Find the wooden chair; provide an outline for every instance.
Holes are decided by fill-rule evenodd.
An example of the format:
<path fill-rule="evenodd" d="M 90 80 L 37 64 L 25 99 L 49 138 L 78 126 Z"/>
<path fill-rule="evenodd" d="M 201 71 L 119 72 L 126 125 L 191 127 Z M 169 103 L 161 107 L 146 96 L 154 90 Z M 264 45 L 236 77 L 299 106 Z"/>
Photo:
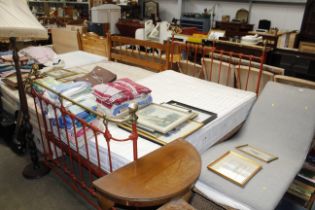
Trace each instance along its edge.
<path fill-rule="evenodd" d="M 306 80 L 293 77 L 281 75 L 277 75 L 274 77 L 274 81 L 280 83 L 287 84 L 295 86 L 306 87 L 306 88 L 315 89 L 315 82 Z"/>
<path fill-rule="evenodd" d="M 107 37 L 99 36 L 96 34 L 92 32 L 87 32 L 89 33 L 85 33 L 80 36 L 81 40 L 81 42 L 82 50 L 88 52 L 99 55 L 107 57 L 109 56 L 108 41 Z"/>
<path fill-rule="evenodd" d="M 215 82 L 224 85 L 232 87 L 234 87 L 235 74 L 234 73 L 234 65 L 226 62 L 215 59 L 206 58 L 202 58 L 202 67 L 204 74 L 206 80 Z"/>
<path fill-rule="evenodd" d="M 275 75 L 271 73 L 266 71 L 262 71 L 261 77 L 260 80 L 259 88 L 257 91 L 257 86 L 258 82 L 259 74 L 260 69 L 248 66 L 239 65 L 241 66 L 235 66 L 236 86 L 237 88 L 241 89 L 256 92 L 258 96 L 259 94 L 262 90 L 268 81 L 273 81 Z"/>
<path fill-rule="evenodd" d="M 53 28 L 52 30 L 51 28 L 52 42 L 54 51 L 58 54 L 60 53 L 64 53 L 74 51 L 80 50 L 81 48 L 81 44 L 79 36 L 79 32 L 75 31 L 68 30 L 65 28 Z"/>
<path fill-rule="evenodd" d="M 181 61 L 177 62 L 178 68 L 181 73 L 191 76 L 199 78 L 204 78 L 203 70 L 201 65 L 191 62 L 187 60 L 179 60 Z"/>

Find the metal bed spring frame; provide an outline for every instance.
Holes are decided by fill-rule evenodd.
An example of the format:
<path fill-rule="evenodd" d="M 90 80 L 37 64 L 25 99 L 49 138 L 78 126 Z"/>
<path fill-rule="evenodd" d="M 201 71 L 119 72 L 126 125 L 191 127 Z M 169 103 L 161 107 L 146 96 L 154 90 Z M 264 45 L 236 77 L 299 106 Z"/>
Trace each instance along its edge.
<path fill-rule="evenodd" d="M 138 108 L 136 104 L 131 104 L 129 107 L 129 115 L 123 119 L 115 119 L 107 117 L 78 103 L 35 80 L 32 86 L 31 92 L 34 99 L 35 108 L 39 127 L 44 126 L 45 133 L 43 134 L 40 128 L 40 132 L 44 159 L 44 163 L 51 168 L 57 167 L 61 170 L 57 170 L 53 170 L 65 183 L 69 184 L 71 188 L 77 192 L 91 205 L 97 209 L 100 209 L 93 198 L 96 194 L 92 184 L 93 179 L 103 176 L 107 174 L 101 167 L 101 161 L 99 147 L 98 135 L 103 135 L 106 140 L 110 172 L 113 172 L 112 160 L 110 146 L 110 141 L 116 141 L 120 142 L 125 141 L 132 141 L 133 145 L 133 159 L 136 160 L 138 158 L 137 153 L 137 144 L 138 134 L 136 125 L 137 119 L 136 112 Z M 66 116 L 70 117 L 74 134 L 76 134 L 76 123 L 80 123 L 84 132 L 84 141 L 86 156 L 85 158 L 79 153 L 78 139 L 77 135 L 74 135 L 75 145 L 73 149 L 70 145 L 70 140 L 67 126 L 64 127 L 66 134 L 66 142 L 62 141 L 61 136 L 61 128 L 58 121 L 58 113 L 61 113 L 62 122 L 66 125 Z M 103 131 L 81 119 L 66 109 L 63 105 L 64 99 L 82 108 L 88 112 L 102 119 L 106 129 Z M 129 136 L 123 139 L 118 139 L 112 136 L 108 128 L 108 123 L 121 123 L 130 120 L 131 120 L 132 126 L 132 130 Z M 89 147 L 87 135 L 88 128 L 92 130 L 95 140 L 96 148 L 97 163 L 96 165 L 90 161 Z M 49 100 L 34 90 L 33 85 L 35 84 L 59 96 L 61 106 Z M 45 107 L 49 107 L 50 105 L 53 110 L 57 129 L 57 137 L 53 132 L 53 128 L 52 121 L 47 119 L 45 113 Z M 73 181 L 71 182 L 59 172 L 62 171 Z M 83 190 L 87 191 L 92 196 L 88 196 Z M 88 173 L 88 181 L 84 175 L 84 174 Z"/>
<path fill-rule="evenodd" d="M 93 199 L 96 195 L 92 183 L 93 179 L 106 175 L 108 173 L 102 169 L 99 147 L 98 135 L 103 135 L 106 139 L 110 172 L 113 171 L 110 143 L 112 141 L 132 141 L 133 147 L 133 159 L 137 160 L 137 141 L 138 137 L 137 126 L 137 119 L 136 112 L 138 107 L 133 103 L 129 109 L 129 115 L 123 119 L 118 119 L 110 118 L 100 113 L 90 109 L 77 102 L 36 81 L 30 79 L 29 83 L 32 83 L 31 92 L 34 99 L 35 108 L 39 127 L 44 127 L 44 135 L 39 128 L 43 148 L 44 163 L 51 168 L 57 168 L 60 170 L 53 170 L 57 175 L 74 190 L 80 194 L 88 203 L 97 209 L 100 208 Z M 235 62 L 232 57 L 239 59 L 238 66 L 243 58 L 248 59 L 251 64 L 252 60 L 259 60 L 261 65 L 259 75 L 261 75 L 263 63 L 265 57 L 264 53 L 259 57 L 230 52 L 219 50 L 213 47 L 206 47 L 194 44 L 184 44 L 172 43 L 171 48 L 172 48 L 171 61 L 172 61 L 175 46 L 181 51 L 186 50 L 187 57 L 190 50 L 194 52 L 194 60 L 197 64 L 197 54 L 201 53 L 204 58 L 207 54 L 213 61 L 215 53 L 220 55 L 222 59 L 224 55 L 229 57 L 230 60 Z M 58 121 L 58 113 L 60 113 L 64 124 L 66 125 L 66 116 L 70 117 L 73 128 L 73 133 L 76 133 L 76 122 L 82 125 L 86 158 L 79 153 L 78 137 L 74 134 L 74 148 L 71 147 L 68 130 L 65 126 L 66 138 L 66 142 L 62 141 L 61 136 L 61 128 Z M 64 100 L 68 101 L 82 108 L 88 112 L 102 119 L 105 127 L 104 131 L 94 126 L 79 118 L 64 107 Z M 118 139 L 113 137 L 108 127 L 109 122 L 118 124 L 129 120 L 132 122 L 132 130 L 129 136 L 123 139 Z M 90 159 L 88 140 L 86 130 L 88 129 L 92 130 L 95 141 L 97 164 L 92 163 Z M 47 99 L 41 94 L 35 91 L 33 86 L 35 84 L 57 95 L 60 100 L 60 105 Z M 53 133 L 53 128 L 52 121 L 47 119 L 45 113 L 45 108 L 49 106 L 52 108 L 54 113 L 54 119 L 56 120 L 57 136 Z M 258 94 L 260 77 L 257 84 L 257 92 Z M 88 180 L 87 180 L 83 173 L 88 173 Z M 38 72 L 32 73 L 37 77 L 39 76 Z M 93 196 L 89 196 L 85 193 L 87 192 Z M 69 184 L 69 178 L 73 181 Z M 76 170 L 78 167 L 78 173 Z"/>
<path fill-rule="evenodd" d="M 172 68 L 174 62 L 174 55 L 180 53 L 181 59 L 185 58 L 185 62 L 192 62 L 194 66 L 192 67 L 196 68 L 197 64 L 204 64 L 204 58 L 208 58 L 211 59 L 210 72 L 210 81 L 219 83 L 221 74 L 222 66 L 223 62 L 229 62 L 229 71 L 228 75 L 230 75 L 230 71 L 232 70 L 231 65 L 232 64 L 236 66 L 236 71 L 240 72 L 240 66 L 243 65 L 244 60 L 248 61 L 247 62 L 248 68 L 245 85 L 246 86 L 241 89 L 248 90 L 247 86 L 249 81 L 251 71 L 250 71 L 253 67 L 253 62 L 259 63 L 259 69 L 255 92 L 258 96 L 260 85 L 263 69 L 263 65 L 265 61 L 266 57 L 266 47 L 254 47 L 261 51 L 261 55 L 257 56 L 230 51 L 218 49 L 214 46 L 205 46 L 201 44 L 186 43 L 182 43 L 173 41 L 170 46 L 171 47 L 170 54 L 170 63 Z M 218 59 L 220 63 L 219 66 L 218 79 L 215 81 L 211 80 L 212 74 L 212 68 L 214 59 Z M 241 79 L 239 75 L 236 79 L 239 85 L 241 83 Z M 227 77 L 226 84 L 229 84 L 229 79 L 231 78 Z M 205 71 L 205 65 L 202 65 L 203 71 Z M 251 47 L 250 45 L 246 47 Z"/>

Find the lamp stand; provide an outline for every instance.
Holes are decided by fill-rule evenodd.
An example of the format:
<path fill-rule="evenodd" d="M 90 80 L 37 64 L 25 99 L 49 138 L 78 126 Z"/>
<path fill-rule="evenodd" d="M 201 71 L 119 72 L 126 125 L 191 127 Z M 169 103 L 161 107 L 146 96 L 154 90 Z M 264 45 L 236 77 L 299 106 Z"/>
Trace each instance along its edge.
<path fill-rule="evenodd" d="M 15 128 L 15 121 L 14 116 L 10 114 L 3 109 L 1 88 L 0 91 L 0 138 L 4 139 L 6 143 L 10 146 L 11 146 L 13 136 Z"/>
<path fill-rule="evenodd" d="M 18 89 L 20 101 L 20 115 L 21 119 L 20 130 L 24 133 L 23 138 L 17 141 L 18 149 L 25 149 L 27 143 L 28 146 L 32 163 L 26 166 L 23 171 L 23 176 L 28 179 L 34 179 L 39 178 L 48 174 L 50 170 L 47 166 L 40 162 L 38 157 L 36 145 L 33 139 L 34 137 L 32 131 L 33 129 L 30 120 L 27 101 L 24 86 L 20 69 L 20 66 L 18 52 L 16 45 L 16 38 L 11 36 L 10 41 L 13 52 L 13 58 L 16 70 L 16 74 L 18 85 Z"/>

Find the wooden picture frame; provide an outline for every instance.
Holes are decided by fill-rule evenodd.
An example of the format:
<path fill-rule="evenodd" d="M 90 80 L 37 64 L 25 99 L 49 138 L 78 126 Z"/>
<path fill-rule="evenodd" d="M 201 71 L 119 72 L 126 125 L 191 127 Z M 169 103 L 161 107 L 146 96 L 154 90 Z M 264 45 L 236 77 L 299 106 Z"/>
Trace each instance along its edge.
<path fill-rule="evenodd" d="M 228 180 L 236 184 L 241 187 L 244 187 L 247 182 L 260 170 L 263 169 L 261 165 L 255 161 L 248 158 L 234 151 L 228 151 L 216 160 L 214 161 L 208 165 L 208 169 Z"/>
<path fill-rule="evenodd" d="M 189 120 L 178 127 L 174 130 L 165 135 L 162 134 L 154 131 L 149 128 L 142 127 L 141 125 L 137 127 L 139 136 L 140 136 L 148 140 L 158 144 L 161 145 L 165 145 L 175 140 L 180 138 L 184 138 L 188 136 L 202 127 L 203 125 L 202 123 L 194 121 L 195 120 Z M 124 124 L 119 124 L 119 127 L 128 131 L 132 131 L 132 127 L 130 123 L 126 123 Z"/>
<path fill-rule="evenodd" d="M 152 14 L 156 19 L 159 19 L 159 3 L 153 0 L 146 0 L 148 1 L 144 1 L 143 5 L 144 9 L 143 11 L 143 15 L 145 19 L 149 19 L 152 18 Z"/>
<path fill-rule="evenodd" d="M 262 150 L 248 144 L 244 144 L 246 145 L 242 145 L 237 147 L 235 147 L 239 150 L 255 158 L 264 162 L 269 163 L 279 158 L 275 156 Z"/>
<path fill-rule="evenodd" d="M 12 73 L 14 74 L 9 75 L 1 80 L 7 85 L 12 88 L 16 88 L 18 87 L 17 76 L 16 78 L 16 73 Z M 22 71 L 21 76 L 22 74 L 22 80 L 23 82 L 28 78 L 29 74 L 30 73 L 23 73 Z"/>
<path fill-rule="evenodd" d="M 165 134 L 169 132 L 174 129 L 181 124 L 187 121 L 191 118 L 194 113 L 177 110 L 168 108 L 158 104 L 150 104 L 137 112 L 138 120 L 138 124 L 154 130 L 159 132 Z"/>

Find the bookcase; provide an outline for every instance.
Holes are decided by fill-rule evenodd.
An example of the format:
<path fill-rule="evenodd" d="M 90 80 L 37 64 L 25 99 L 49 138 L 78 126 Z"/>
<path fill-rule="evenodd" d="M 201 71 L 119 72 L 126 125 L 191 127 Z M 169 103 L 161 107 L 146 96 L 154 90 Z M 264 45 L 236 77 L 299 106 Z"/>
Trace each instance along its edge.
<path fill-rule="evenodd" d="M 182 16 L 180 19 L 180 25 L 183 27 L 195 27 L 200 31 L 204 32 L 208 32 L 210 29 L 210 17 L 203 18 L 199 18 L 189 17 Z"/>
<path fill-rule="evenodd" d="M 295 179 L 292 183 L 287 192 L 286 196 L 295 202 L 307 209 L 312 209 L 313 204 L 315 199 L 315 148 L 313 146 L 308 155 L 303 167 L 297 175 Z M 314 146 L 314 141 L 313 140 L 313 144 Z"/>
<path fill-rule="evenodd" d="M 38 17 L 45 16 L 51 16 L 54 11 L 55 11 L 57 17 L 62 17 L 71 16 L 80 19 L 89 19 L 90 13 L 90 9 L 92 5 L 91 0 L 28 0 L 28 4 L 33 13 L 34 14 Z"/>

